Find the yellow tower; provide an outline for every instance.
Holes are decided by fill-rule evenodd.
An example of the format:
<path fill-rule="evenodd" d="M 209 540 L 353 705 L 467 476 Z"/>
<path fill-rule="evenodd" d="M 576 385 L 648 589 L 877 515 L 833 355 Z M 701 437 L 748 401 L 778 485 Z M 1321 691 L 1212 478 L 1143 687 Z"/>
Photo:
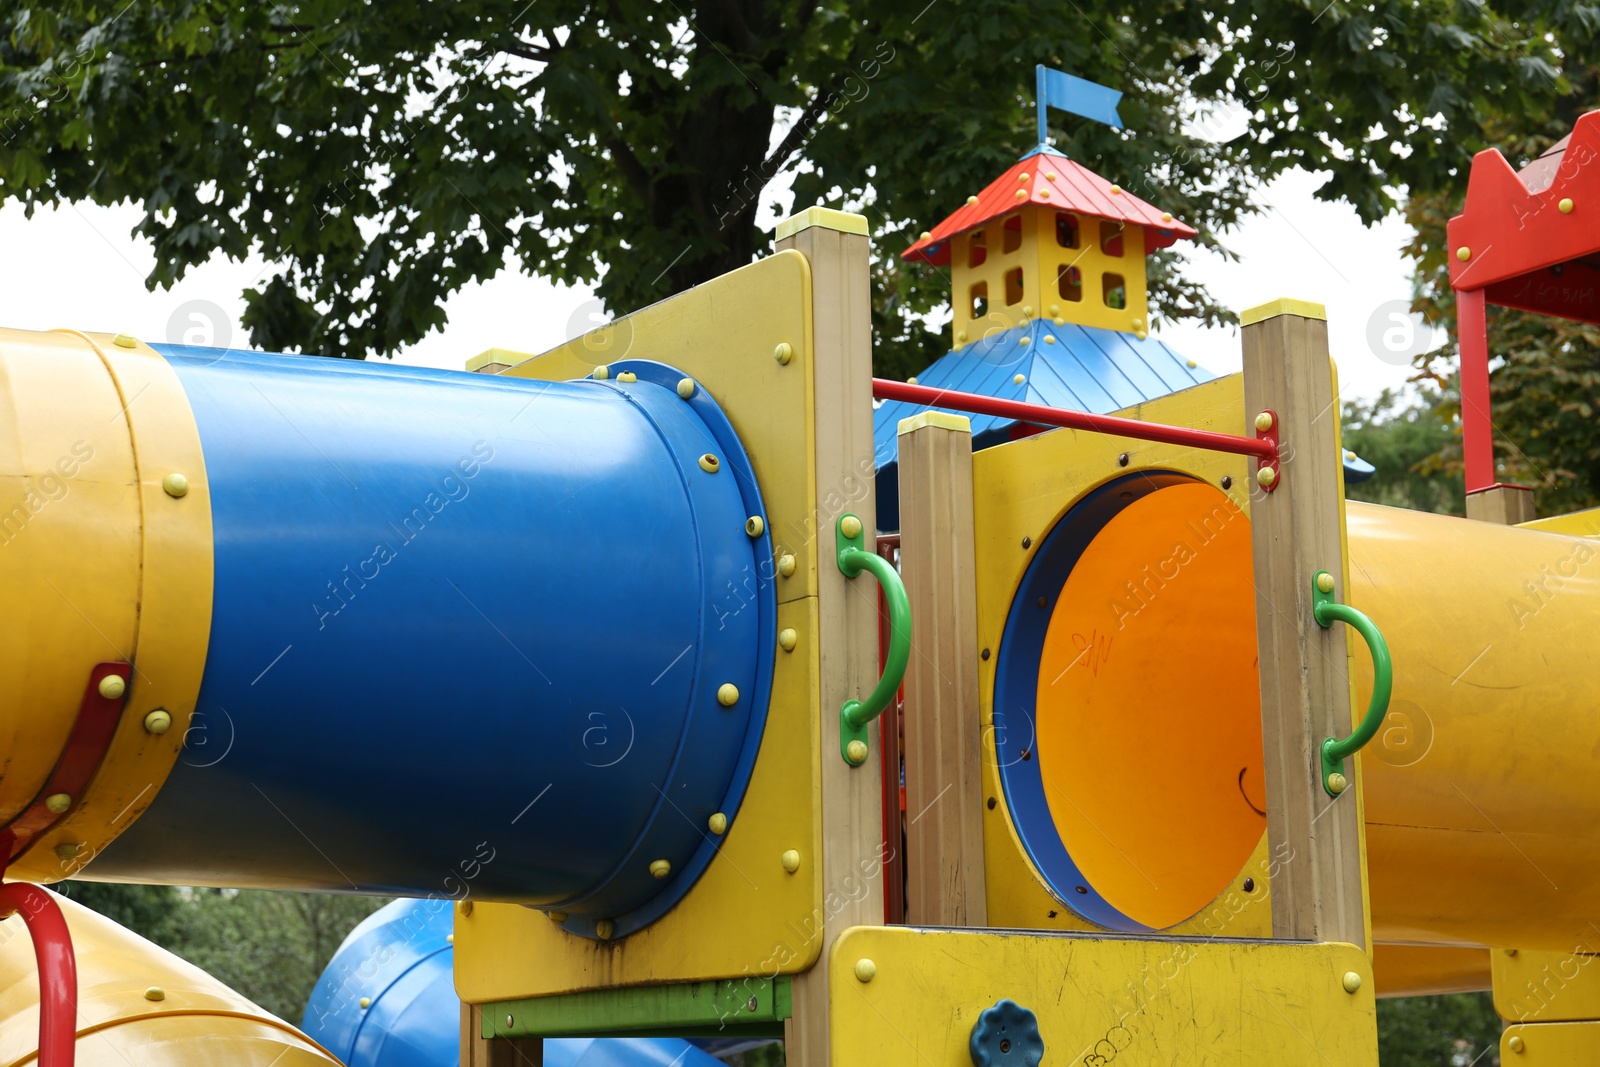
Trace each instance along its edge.
<path fill-rule="evenodd" d="M 954 349 L 1043 318 L 1145 336 L 1149 329 L 1145 255 L 1182 238 L 1194 238 L 1196 231 L 1052 149 L 1031 152 L 904 253 L 904 257 L 951 268 Z"/>

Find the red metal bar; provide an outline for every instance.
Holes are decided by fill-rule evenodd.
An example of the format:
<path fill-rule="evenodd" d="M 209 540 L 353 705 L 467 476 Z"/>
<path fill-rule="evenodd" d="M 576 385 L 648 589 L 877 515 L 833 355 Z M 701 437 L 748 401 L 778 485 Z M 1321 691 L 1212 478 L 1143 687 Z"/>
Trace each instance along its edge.
<path fill-rule="evenodd" d="M 1186 446 L 1255 457 L 1274 468 L 1278 466 L 1277 448 L 1273 442 L 1255 438 L 1147 422 L 1115 416 L 1087 413 L 873 378 L 873 394 L 875 398 L 988 415 L 1048 426 L 1064 427 L 1137 439 Z"/>
<path fill-rule="evenodd" d="M 19 913 L 31 936 L 38 968 L 40 989 L 39 1067 L 73 1067 L 75 1059 L 78 984 L 74 951 L 66 921 L 56 901 L 41 887 L 27 883 L 0 884 L 0 917 Z"/>
<path fill-rule="evenodd" d="M 1488 344 L 1484 290 L 1480 289 L 1456 290 L 1460 363 L 1460 386 L 1462 417 L 1462 438 L 1465 473 L 1465 490 L 1468 494 L 1492 487 L 1497 481 L 1494 468 Z"/>

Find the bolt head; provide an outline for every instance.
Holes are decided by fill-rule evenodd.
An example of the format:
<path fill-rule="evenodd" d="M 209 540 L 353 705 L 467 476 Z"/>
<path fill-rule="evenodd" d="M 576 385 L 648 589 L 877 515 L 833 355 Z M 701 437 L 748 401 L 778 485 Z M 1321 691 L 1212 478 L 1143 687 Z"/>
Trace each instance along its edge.
<path fill-rule="evenodd" d="M 182 498 L 189 490 L 189 482 L 185 474 L 174 472 L 165 476 L 162 483 L 164 491 L 170 496 L 176 498 Z"/>
<path fill-rule="evenodd" d="M 853 515 L 846 515 L 840 521 L 839 530 L 846 539 L 854 540 L 862 535 L 863 528 L 861 520 Z"/>
<path fill-rule="evenodd" d="M 719 704 L 724 707 L 732 707 L 739 701 L 739 689 L 732 683 L 724 683 L 717 689 L 717 699 Z"/>
<path fill-rule="evenodd" d="M 918 380 L 915 376 L 911 376 L 907 378 L 907 385 L 914 385 L 918 384 Z"/>
<path fill-rule="evenodd" d="M 82 847 L 79 843 L 71 842 L 64 842 L 57 845 L 54 850 L 59 860 L 64 861 L 71 861 L 77 858 L 80 852 Z"/>
<path fill-rule="evenodd" d="M 617 382 L 625 384 L 629 384 L 637 382 L 637 376 L 635 372 L 627 371 L 622 371 L 617 376 Z"/>
<path fill-rule="evenodd" d="M 726 813 L 718 812 L 711 815 L 708 820 L 708 828 L 712 834 L 720 836 L 725 833 L 728 827 L 728 818 Z"/>
<path fill-rule="evenodd" d="M 1461 246 L 1456 251 L 1456 255 L 1459 261 L 1465 262 L 1471 258 L 1471 251 L 1469 247 L 1465 246 Z"/>
<path fill-rule="evenodd" d="M 781 649 L 786 652 L 792 652 L 797 645 L 798 636 L 796 631 L 792 628 L 785 628 L 778 634 L 778 642 Z"/>
<path fill-rule="evenodd" d="M 609 377 L 609 368 L 603 365 L 596 365 L 592 372 L 592 377 L 596 380 L 607 380 Z"/>
<path fill-rule="evenodd" d="M 774 359 L 781 365 L 788 365 L 791 361 L 793 357 L 793 348 L 788 342 L 782 342 L 777 345 L 774 350 Z"/>
<path fill-rule="evenodd" d="M 1269 487 L 1275 484 L 1277 480 L 1277 473 L 1275 469 L 1271 467 L 1262 467 L 1257 472 L 1257 481 L 1263 487 Z"/>
<path fill-rule="evenodd" d="M 551 911 L 546 913 L 552 921 L 558 924 L 565 923 L 569 918 L 568 913 L 561 911 Z"/>
<path fill-rule="evenodd" d="M 148 986 L 143 995 L 146 1000 L 156 1002 L 163 1001 L 166 996 L 164 989 L 161 986 Z"/>
<path fill-rule="evenodd" d="M 1331 574 L 1326 572 L 1322 572 L 1317 575 L 1316 584 L 1318 591 L 1324 594 L 1332 594 L 1335 588 L 1335 580 Z"/>
<path fill-rule="evenodd" d="M 113 675 L 104 676 L 98 684 L 97 690 L 101 697 L 108 699 L 119 699 L 126 691 L 126 680 L 119 675 Z"/>
<path fill-rule="evenodd" d="M 649 866 L 649 870 L 652 876 L 658 880 L 664 880 L 671 874 L 671 862 L 663 858 L 653 861 Z"/>
<path fill-rule="evenodd" d="M 1262 411 L 1255 416 L 1254 425 L 1258 432 L 1265 432 L 1272 429 L 1275 421 L 1273 413 L 1269 411 Z"/>
<path fill-rule="evenodd" d="M 46 798 L 45 805 L 48 811 L 54 814 L 61 814 L 70 808 L 73 799 L 68 793 L 55 793 Z"/>
<path fill-rule="evenodd" d="M 853 765 L 858 766 L 865 762 L 869 753 L 868 745 L 859 739 L 850 741 L 846 747 L 846 758 Z"/>
<path fill-rule="evenodd" d="M 764 520 L 759 516 L 750 516 L 745 523 L 745 531 L 749 537 L 754 538 L 760 537 L 764 531 L 765 527 Z"/>
<path fill-rule="evenodd" d="M 1113 184 L 1110 188 L 1110 192 L 1114 195 L 1120 195 L 1123 191 L 1119 185 Z"/>
<path fill-rule="evenodd" d="M 596 936 L 602 940 L 610 940 L 614 935 L 615 930 L 613 921 L 609 919 L 601 919 L 596 924 Z"/>
<path fill-rule="evenodd" d="M 701 456 L 698 462 L 701 469 L 709 473 L 716 473 L 720 468 L 720 460 L 713 454 L 708 453 Z"/>
<path fill-rule="evenodd" d="M 877 973 L 876 963 L 872 959 L 863 957 L 856 961 L 853 970 L 856 978 L 863 983 L 871 982 Z"/>
<path fill-rule="evenodd" d="M 965 202 L 970 206 L 975 205 L 979 202 L 979 198 L 975 195 L 970 195 Z"/>
<path fill-rule="evenodd" d="M 1327 781 L 1327 786 L 1330 791 L 1335 794 L 1341 794 L 1347 787 L 1348 783 L 1345 775 L 1339 772 L 1334 772 L 1329 775 Z"/>
<path fill-rule="evenodd" d="M 1564 214 L 1570 214 L 1573 210 L 1575 205 L 1571 198 L 1564 198 L 1558 202 L 1558 209 Z"/>
<path fill-rule="evenodd" d="M 119 348 L 130 349 L 136 348 L 138 343 L 136 339 L 130 335 L 123 333 L 119 333 L 113 337 L 113 344 Z"/>
<path fill-rule="evenodd" d="M 778 560 L 778 570 L 781 576 L 787 578 L 794 574 L 796 567 L 796 559 L 794 555 L 790 554 L 782 554 Z"/>
<path fill-rule="evenodd" d="M 797 850 L 791 849 L 783 852 L 780 858 L 780 862 L 784 870 L 792 875 L 800 868 L 801 858 L 800 854 Z"/>
<path fill-rule="evenodd" d="M 1519 1035 L 1511 1035 L 1507 1041 L 1507 1046 L 1512 1052 L 1520 1054 L 1525 1050 L 1525 1040 Z"/>
<path fill-rule="evenodd" d="M 694 396 L 696 389 L 696 384 L 693 379 L 687 377 L 680 380 L 677 384 L 676 390 L 678 395 L 684 399 L 689 399 Z"/>
<path fill-rule="evenodd" d="M 1013 384 L 1020 385 L 1024 384 L 1026 380 L 1025 375 L 1018 373 L 1013 376 Z"/>
<path fill-rule="evenodd" d="M 472 900 L 465 900 L 457 902 L 456 911 L 460 916 L 467 917 L 473 913 L 474 908 Z"/>
<path fill-rule="evenodd" d="M 1345 991 L 1352 994 L 1358 991 L 1362 985 L 1362 978 L 1359 973 L 1352 971 L 1346 971 L 1342 978 L 1342 985 Z"/>
<path fill-rule="evenodd" d="M 169 712 L 164 709 L 155 709 L 147 714 L 142 722 L 148 734 L 159 735 L 166 733 L 172 725 L 172 718 Z"/>
<path fill-rule="evenodd" d="M 371 1004 L 371 998 L 364 996 L 358 999 L 360 1008 L 364 1010 L 369 1008 Z"/>

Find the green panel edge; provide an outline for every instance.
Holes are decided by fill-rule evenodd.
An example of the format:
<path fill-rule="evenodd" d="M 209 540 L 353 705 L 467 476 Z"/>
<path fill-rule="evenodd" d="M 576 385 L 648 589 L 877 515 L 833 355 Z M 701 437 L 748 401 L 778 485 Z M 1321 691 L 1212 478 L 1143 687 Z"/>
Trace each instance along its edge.
<path fill-rule="evenodd" d="M 487 1039 L 502 1038 L 604 1036 L 716 1037 L 731 1036 L 783 1037 L 783 1022 L 792 1016 L 790 978 L 779 976 L 595 991 L 488 1003 L 482 1005 L 482 1036 Z"/>

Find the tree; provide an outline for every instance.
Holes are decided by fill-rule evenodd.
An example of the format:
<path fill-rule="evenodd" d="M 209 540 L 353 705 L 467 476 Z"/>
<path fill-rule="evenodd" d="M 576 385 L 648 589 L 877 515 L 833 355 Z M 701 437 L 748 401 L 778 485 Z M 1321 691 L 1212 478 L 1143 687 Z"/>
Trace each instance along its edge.
<path fill-rule="evenodd" d="M 1348 499 L 1432 512 L 1464 515 L 1464 484 L 1459 468 L 1447 472 L 1434 459 L 1443 449 L 1459 448 L 1458 401 L 1424 385 L 1419 397 L 1402 407 L 1401 395 L 1386 389 L 1371 403 L 1356 400 L 1344 402 L 1342 416 L 1344 446 L 1377 468 L 1370 480 L 1347 487 Z"/>
<path fill-rule="evenodd" d="M 15 0 L 0 16 L 0 198 L 33 206 L 64 201 L 139 202 L 158 260 L 148 284 L 167 285 L 212 255 L 262 254 L 274 273 L 247 296 L 246 322 L 256 346 L 350 356 L 390 352 L 443 325 L 442 298 L 510 262 L 563 282 L 593 282 L 609 308 L 626 312 L 747 262 L 768 245 L 754 221 L 773 178 L 791 172 L 798 204 L 823 200 L 867 213 L 875 236 L 879 372 L 913 372 L 944 348 L 926 318 L 948 299 L 939 272 L 902 266 L 896 253 L 1032 144 L 1031 65 L 1040 61 L 1125 89 L 1126 132 L 1058 116 L 1058 145 L 1199 227 L 1208 246 L 1248 211 L 1255 184 L 1295 165 L 1330 172 L 1321 195 L 1349 200 L 1368 221 L 1392 208 L 1397 190 L 1458 192 L 1471 151 L 1485 144 L 1484 109 L 1514 120 L 1541 113 L 1566 91 L 1561 57 L 1592 53 L 1594 18 L 1578 3 L 1429 0 L 1222 0 L 1216 3 L 964 0 L 724 0 L 702 2 L 543 0 L 522 6 L 468 1 L 283 0 L 274 5 L 198 0 Z M 1153 264 L 1153 314 L 1227 319 L 1199 282 L 1178 278 L 1170 251 Z M 1208 117 L 1232 108 L 1249 117 L 1248 131 L 1222 143 L 1207 137 Z"/>
<path fill-rule="evenodd" d="M 1382 1067 L 1498 1067 L 1501 1061 L 1496 1053 L 1502 1027 L 1488 992 L 1378 1000 L 1379 1057 Z"/>

